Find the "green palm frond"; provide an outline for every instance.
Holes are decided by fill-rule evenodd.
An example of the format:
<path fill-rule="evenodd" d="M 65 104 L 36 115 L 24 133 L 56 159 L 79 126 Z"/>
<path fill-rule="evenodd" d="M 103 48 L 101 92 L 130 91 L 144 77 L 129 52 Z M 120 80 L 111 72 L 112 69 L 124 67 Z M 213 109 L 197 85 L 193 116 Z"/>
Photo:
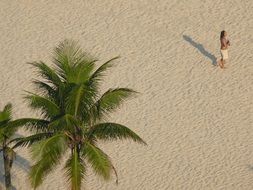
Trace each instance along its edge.
<path fill-rule="evenodd" d="M 16 130 L 12 128 L 8 127 L 8 125 L 10 122 L 12 118 L 12 106 L 10 103 L 8 104 L 4 107 L 3 111 L 0 111 L 0 142 L 4 142 L 3 141 L 8 139 L 9 138 L 14 134 Z"/>
<path fill-rule="evenodd" d="M 40 96 L 35 94 L 30 93 L 28 93 L 32 95 L 27 95 L 25 98 L 29 101 L 30 107 L 34 109 L 40 109 L 44 117 L 45 116 L 47 118 L 52 118 L 60 114 L 60 110 L 58 106 L 52 101 L 48 98 L 44 96 Z"/>
<path fill-rule="evenodd" d="M 28 136 L 29 137 L 24 137 L 16 138 L 9 142 L 13 143 L 12 142 L 16 144 L 12 147 L 14 148 L 21 147 L 21 146 L 25 147 L 26 146 L 30 146 L 39 141 L 49 138 L 53 136 L 53 133 L 47 132 L 43 133 L 40 133 Z"/>
<path fill-rule="evenodd" d="M 8 103 L 4 108 L 2 113 L 5 113 L 7 118 L 10 119 L 11 119 L 12 115 L 12 104 L 10 103 Z"/>
<path fill-rule="evenodd" d="M 65 105 L 67 113 L 72 114 L 76 116 L 87 115 L 88 111 L 89 113 L 90 107 L 94 104 L 94 100 L 95 92 L 92 90 L 94 89 L 89 88 L 86 86 L 82 84 L 78 85 L 75 85 L 69 93 L 67 98 L 66 99 Z"/>
<path fill-rule="evenodd" d="M 73 152 L 70 157 L 67 161 L 65 167 L 65 168 L 67 172 L 68 180 L 71 181 L 71 189 L 74 190 L 81 190 L 81 184 L 83 177 L 84 179 L 86 169 L 85 166 L 85 164 L 81 157 L 79 155 L 77 151 L 77 150 L 76 146 L 73 151 Z"/>
<path fill-rule="evenodd" d="M 68 83 L 81 84 L 86 82 L 89 78 L 94 68 L 94 64 L 96 61 L 95 59 L 94 61 L 88 62 L 84 61 L 79 63 L 79 64 L 74 66 L 72 69 L 73 73 L 72 71 L 71 75 L 67 76 L 68 80 L 67 81 Z"/>
<path fill-rule="evenodd" d="M 92 87 L 97 87 L 99 83 L 100 82 L 101 82 L 103 75 L 104 77 L 104 73 L 108 68 L 112 67 L 113 64 L 112 63 L 113 61 L 119 58 L 119 56 L 118 56 L 116 57 L 115 57 L 109 60 L 100 66 L 91 76 L 89 80 L 89 85 L 94 86 Z"/>
<path fill-rule="evenodd" d="M 41 131 L 45 131 L 47 130 L 47 126 L 49 122 L 45 120 L 40 119 L 28 118 L 24 118 L 22 119 L 12 120 L 6 123 L 2 129 L 0 127 L 0 134 L 4 134 L 6 138 L 10 138 L 18 129 L 18 128 L 23 126 L 27 129 L 31 131 L 35 131 L 34 130 L 38 132 Z"/>
<path fill-rule="evenodd" d="M 39 94 L 37 95 L 43 95 L 41 96 L 45 97 L 56 104 L 62 109 L 60 110 L 64 110 L 64 102 L 63 104 L 66 95 L 67 95 L 70 90 L 71 90 L 72 86 L 68 85 L 65 83 L 64 82 L 60 85 L 54 86 L 56 85 L 51 85 L 50 83 L 38 80 L 34 80 L 33 83 L 34 83 L 37 90 Z"/>
<path fill-rule="evenodd" d="M 6 138 L 6 140 L 11 138 L 15 133 L 17 130 L 17 128 L 12 128 L 8 126 L 8 122 L 4 128 L 0 128 L 0 142 L 2 142 L 4 138 L 5 140 Z"/>
<path fill-rule="evenodd" d="M 49 121 L 41 119 L 29 118 L 21 118 L 23 119 L 19 119 L 12 121 L 9 122 L 8 125 L 9 128 L 15 128 L 17 129 L 19 127 L 24 126 L 27 130 L 32 131 L 40 132 L 47 131 L 47 126 L 48 128 Z"/>
<path fill-rule="evenodd" d="M 32 156 L 35 160 L 39 160 L 43 158 L 43 157 L 49 153 L 53 153 L 53 155 L 56 155 L 64 151 L 64 148 L 66 148 L 66 139 L 64 134 L 55 134 L 55 135 L 51 137 L 41 141 L 40 142 L 33 145 L 32 148 Z"/>
<path fill-rule="evenodd" d="M 84 94 L 85 90 L 85 86 L 82 84 L 80 85 L 78 85 L 74 86 L 70 93 L 68 99 L 67 97 L 66 105 L 67 113 L 68 113 L 72 114 L 76 116 L 78 112 L 80 104 L 81 104 Z"/>
<path fill-rule="evenodd" d="M 70 70 L 71 70 L 69 62 L 72 61 L 69 59 L 71 59 L 69 55 L 72 51 L 71 48 L 67 47 L 68 46 L 67 43 L 70 43 L 66 40 L 62 42 L 54 49 L 53 61 L 57 67 L 57 71 L 62 78 L 66 81 L 66 76 L 69 75 Z"/>
<path fill-rule="evenodd" d="M 99 100 L 98 100 L 100 107 L 101 107 L 105 110 L 107 110 L 109 111 L 114 109 L 118 107 L 123 101 L 124 100 L 128 98 L 134 94 L 138 93 L 137 92 L 131 89 L 125 88 L 117 88 L 115 89 L 110 89 L 102 95 L 101 99 Z"/>
<path fill-rule="evenodd" d="M 12 106 L 10 103 L 8 104 L 4 107 L 3 111 L 0 111 L 0 127 L 5 123 L 6 123 L 11 120 L 12 116 Z"/>
<path fill-rule="evenodd" d="M 65 40 L 56 47 L 54 53 L 54 62 L 57 67 L 57 70 L 60 76 L 66 81 L 70 83 L 74 83 L 79 84 L 85 81 L 89 76 L 94 67 L 94 63 L 96 60 L 81 50 L 80 46 L 75 41 L 71 40 Z"/>
<path fill-rule="evenodd" d="M 30 171 L 30 176 L 29 176 L 31 183 L 32 187 L 35 189 L 41 184 L 42 184 L 44 178 L 46 174 L 44 173 L 48 173 L 51 169 L 52 167 L 52 163 L 49 159 L 45 157 L 45 158 L 39 161 L 34 165 L 32 167 Z"/>
<path fill-rule="evenodd" d="M 60 131 L 66 131 L 70 132 L 70 133 L 75 131 L 75 127 L 76 129 L 79 125 L 79 123 L 77 119 L 73 116 L 69 114 L 66 114 L 62 116 L 51 122 L 50 123 L 48 126 L 48 130 L 51 131 L 55 131 L 53 132 Z"/>
<path fill-rule="evenodd" d="M 3 120 L 1 121 L 0 122 L 0 129 L 6 127 L 6 123 L 7 124 L 9 120 Z"/>
<path fill-rule="evenodd" d="M 117 88 L 115 89 L 110 89 L 103 94 L 99 100 L 91 107 L 90 114 L 95 118 L 101 119 L 103 116 L 113 111 L 120 106 L 123 102 L 123 101 L 137 93 L 137 92 L 131 89 L 127 88 Z"/>
<path fill-rule="evenodd" d="M 89 136 L 90 138 L 94 138 L 94 136 L 99 139 L 106 140 L 128 139 L 130 139 L 139 143 L 146 144 L 146 142 L 140 138 L 137 134 L 127 127 L 123 125 L 115 123 L 102 123 L 92 126 L 89 132 Z"/>
<path fill-rule="evenodd" d="M 59 163 L 62 156 L 65 151 L 67 146 L 65 136 L 62 134 L 58 134 L 51 137 L 41 141 L 37 143 L 32 146 L 32 155 L 33 159 L 38 161 L 32 167 L 29 175 L 31 180 L 32 187 L 36 189 L 42 182 L 42 181 L 47 174 L 52 170 L 54 166 Z"/>
<path fill-rule="evenodd" d="M 33 82 L 37 88 L 42 94 L 47 96 L 53 100 L 57 99 L 57 90 L 55 89 L 56 88 L 44 82 L 38 80 L 34 80 Z"/>
<path fill-rule="evenodd" d="M 82 152 L 83 155 L 88 161 L 91 165 L 96 174 L 100 175 L 101 176 L 106 180 L 110 179 L 112 169 L 112 165 L 110 160 L 108 156 L 100 149 L 94 145 L 88 142 L 86 142 L 83 147 Z"/>
<path fill-rule="evenodd" d="M 38 68 L 38 71 L 40 75 L 50 83 L 56 86 L 62 85 L 60 84 L 62 83 L 61 79 L 53 69 L 48 66 L 44 63 L 40 61 L 41 62 L 37 62 L 27 63 L 32 65 L 37 68 Z"/>
<path fill-rule="evenodd" d="M 85 59 L 83 58 L 87 56 L 86 55 L 81 49 L 81 48 L 76 41 L 67 39 L 63 41 L 59 43 L 59 44 L 54 50 L 54 63 L 60 67 L 58 68 L 65 72 L 69 70 L 71 66 L 75 65 L 80 59 Z"/>

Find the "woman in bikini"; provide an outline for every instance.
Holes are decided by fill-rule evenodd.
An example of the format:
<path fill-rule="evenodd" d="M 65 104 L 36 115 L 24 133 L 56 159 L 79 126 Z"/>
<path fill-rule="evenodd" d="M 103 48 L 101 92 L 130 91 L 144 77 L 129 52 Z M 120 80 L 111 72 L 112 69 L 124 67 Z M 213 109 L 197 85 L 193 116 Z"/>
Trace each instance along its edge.
<path fill-rule="evenodd" d="M 219 63 L 220 68 L 224 69 L 225 68 L 224 66 L 225 62 L 228 58 L 228 46 L 230 46 L 230 43 L 228 39 L 227 40 L 227 36 L 228 36 L 226 31 L 222 30 L 224 31 L 221 31 L 220 38 L 221 48 L 220 53 L 221 51 L 221 60 L 217 63 Z"/>

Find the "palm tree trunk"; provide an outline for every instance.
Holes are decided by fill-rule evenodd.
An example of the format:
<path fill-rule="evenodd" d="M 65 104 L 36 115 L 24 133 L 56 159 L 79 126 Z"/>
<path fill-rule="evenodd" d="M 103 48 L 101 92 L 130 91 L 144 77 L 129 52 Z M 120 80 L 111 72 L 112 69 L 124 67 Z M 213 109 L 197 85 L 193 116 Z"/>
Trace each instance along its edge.
<path fill-rule="evenodd" d="M 5 184 L 6 190 L 11 190 L 11 173 L 10 175 L 11 167 L 11 161 L 8 154 L 8 149 L 5 145 L 3 148 L 4 167 L 5 171 Z M 6 144 L 4 143 L 3 143 L 4 145 Z"/>

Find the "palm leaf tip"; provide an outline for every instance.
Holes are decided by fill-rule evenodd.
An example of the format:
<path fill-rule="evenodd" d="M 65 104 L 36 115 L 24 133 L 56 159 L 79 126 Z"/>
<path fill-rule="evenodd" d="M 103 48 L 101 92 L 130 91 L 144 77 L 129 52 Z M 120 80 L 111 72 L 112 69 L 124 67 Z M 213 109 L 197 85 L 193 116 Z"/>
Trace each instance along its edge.
<path fill-rule="evenodd" d="M 58 46 L 54 49 L 54 61 L 59 69 L 63 71 L 68 71 L 65 69 L 71 69 L 71 66 L 75 65 L 75 63 L 79 63 L 85 61 L 83 62 L 90 63 L 96 61 L 93 57 L 86 52 L 82 51 L 81 47 L 76 40 L 66 39 L 64 41 L 60 42 Z"/>
<path fill-rule="evenodd" d="M 6 121 L 10 121 L 12 118 L 12 105 L 13 104 L 9 103 L 7 105 L 6 104 L 3 110 L 4 111 L 0 111 L 0 122 Z"/>
<path fill-rule="evenodd" d="M 41 141 L 52 136 L 53 134 L 49 132 L 45 132 L 47 133 L 39 133 L 26 137 L 24 137 L 16 138 L 11 141 L 9 141 L 15 143 L 13 147 L 12 148 L 14 149 L 21 146 L 25 147 L 26 146 L 30 146 L 39 141 Z"/>
<path fill-rule="evenodd" d="M 96 173 L 101 176 L 106 180 L 109 180 L 111 176 L 112 166 L 111 162 L 109 158 L 101 149 L 94 145 L 88 142 L 86 142 L 84 148 L 82 149 L 83 155 L 88 160 L 92 167 L 95 172 Z"/>
<path fill-rule="evenodd" d="M 95 85 L 98 85 L 99 81 L 101 81 L 101 80 L 104 75 L 105 71 L 109 68 L 113 66 L 113 61 L 121 57 L 117 56 L 109 60 L 100 66 L 91 76 L 89 80 L 89 84 L 97 86 Z"/>
<path fill-rule="evenodd" d="M 32 156 L 34 160 L 37 160 L 36 164 L 31 168 L 30 174 L 29 176 L 31 181 L 32 187 L 37 188 L 42 182 L 45 176 L 53 169 L 55 165 L 59 163 L 63 154 L 66 149 L 66 140 L 64 135 L 63 134 L 59 134 L 54 136 L 53 136 L 44 140 L 43 140 L 39 143 L 34 144 L 32 148 Z"/>
<path fill-rule="evenodd" d="M 91 138 L 92 137 L 94 136 L 97 137 L 99 139 L 106 140 L 125 139 L 130 139 L 134 141 L 142 144 L 147 145 L 147 143 L 138 135 L 133 131 L 127 127 L 123 125 L 115 123 L 101 123 L 96 125 L 91 128 L 89 133 Z"/>
<path fill-rule="evenodd" d="M 43 163 L 38 163 L 32 166 L 31 170 L 30 171 L 29 177 L 32 187 L 35 189 L 40 185 L 42 184 L 44 177 L 45 177 L 44 172 L 45 171 L 47 170 L 46 165 L 46 163 L 45 163 L 41 162 Z"/>
<path fill-rule="evenodd" d="M 131 89 L 127 88 L 116 88 L 114 89 L 110 89 L 103 94 L 100 101 L 106 105 L 109 105 L 110 107 L 110 104 L 114 106 L 117 106 L 122 103 L 122 101 L 137 94 L 137 92 Z"/>
<path fill-rule="evenodd" d="M 115 89 L 110 89 L 103 94 L 100 98 L 94 105 L 91 109 L 91 114 L 95 116 L 100 119 L 110 113 L 117 109 L 126 99 L 131 97 L 132 96 L 138 92 L 128 88 L 117 88 Z"/>
<path fill-rule="evenodd" d="M 31 92 L 29 95 L 25 96 L 25 100 L 26 98 L 29 102 L 31 108 L 36 109 L 40 109 L 44 115 L 50 117 L 54 116 L 60 113 L 58 105 L 49 98 L 44 96 L 40 96 L 35 94 L 31 94 Z"/>
<path fill-rule="evenodd" d="M 37 69 L 39 71 L 37 71 L 39 75 L 43 77 L 48 82 L 57 86 L 58 85 L 60 85 L 62 81 L 61 80 L 61 79 L 55 71 L 54 69 L 46 65 L 44 62 L 40 61 L 41 62 L 31 62 L 27 64 L 31 65 Z"/>
<path fill-rule="evenodd" d="M 11 128 L 15 128 L 17 129 L 18 127 L 25 126 L 27 130 L 30 130 L 31 131 L 35 129 L 38 131 L 43 131 L 47 130 L 47 127 L 49 122 L 47 120 L 31 118 L 21 118 L 23 119 L 19 119 L 9 122 L 8 126 Z"/>
<path fill-rule="evenodd" d="M 109 68 L 113 66 L 113 62 L 121 57 L 119 56 L 115 56 L 117 57 L 114 57 L 107 61 L 103 64 L 94 72 L 94 76 L 98 76 L 97 77 Z"/>
<path fill-rule="evenodd" d="M 68 176 L 68 180 L 71 181 L 71 189 L 74 190 L 80 190 L 81 188 L 82 179 L 84 178 L 86 170 L 84 161 L 82 159 L 79 155 L 77 151 L 77 148 L 74 148 L 73 153 L 67 161 L 65 165 L 65 169 L 67 170 L 66 175 Z"/>
<path fill-rule="evenodd" d="M 118 174 L 116 169 L 112 164 L 112 168 L 116 177 L 116 181 L 115 182 L 117 186 L 119 183 Z"/>
<path fill-rule="evenodd" d="M 12 109 L 12 105 L 13 104 L 9 103 L 4 107 L 4 111 L 9 112 L 10 113 Z"/>

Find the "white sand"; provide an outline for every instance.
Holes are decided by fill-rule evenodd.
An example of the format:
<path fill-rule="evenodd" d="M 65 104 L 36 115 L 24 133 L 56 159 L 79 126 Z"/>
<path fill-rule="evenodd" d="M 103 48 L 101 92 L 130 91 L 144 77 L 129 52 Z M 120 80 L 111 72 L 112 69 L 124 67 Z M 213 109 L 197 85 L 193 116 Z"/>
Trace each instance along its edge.
<path fill-rule="evenodd" d="M 113 181 L 105 182 L 93 175 L 88 175 L 85 184 L 85 189 L 92 190 L 193 190 L 253 190 L 253 50 L 253 0 L 247 0 L 190 0 L 131 0 L 83 1 L 37 0 L 9 1 L 1 0 L 0 5 L 0 98 L 0 108 L 10 100 L 15 106 L 15 118 L 30 116 L 32 113 L 22 101 L 23 90 L 32 90 L 31 79 L 36 77 L 26 62 L 40 60 L 49 61 L 53 46 L 65 38 L 80 40 L 81 46 L 104 61 L 117 55 L 122 57 L 106 78 L 104 88 L 120 86 L 132 87 L 142 93 L 139 97 L 126 103 L 122 109 L 113 115 L 112 120 L 127 125 L 140 134 L 148 143 L 147 147 L 129 142 L 116 142 L 107 144 L 102 147 L 111 157 L 118 171 L 120 182 L 117 187 Z M 17 190 L 31 190 L 27 177 L 29 166 L 29 155 L 27 150 L 19 150 L 19 156 L 13 170 L 13 183 Z M 229 51 L 230 60 L 225 71 L 212 65 L 212 54 L 219 57 L 219 32 L 227 29 L 232 46 Z M 68 189 L 62 172 L 60 168 L 47 178 L 39 189 L 46 190 Z M 0 183 L 4 179 L 0 175 Z M 2 173 L 2 161 L 0 167 Z"/>

